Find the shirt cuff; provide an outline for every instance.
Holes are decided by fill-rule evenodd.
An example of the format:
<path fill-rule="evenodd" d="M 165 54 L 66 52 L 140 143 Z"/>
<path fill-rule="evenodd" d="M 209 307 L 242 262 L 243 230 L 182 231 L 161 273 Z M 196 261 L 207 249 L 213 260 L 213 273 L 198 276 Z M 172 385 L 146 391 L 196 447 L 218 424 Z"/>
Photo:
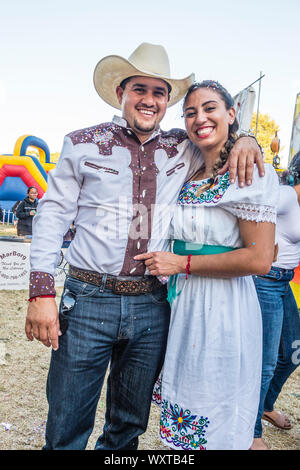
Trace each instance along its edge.
<path fill-rule="evenodd" d="M 46 295 L 56 295 L 54 278 L 51 274 L 43 272 L 35 271 L 30 273 L 29 296 L 29 298 Z"/>

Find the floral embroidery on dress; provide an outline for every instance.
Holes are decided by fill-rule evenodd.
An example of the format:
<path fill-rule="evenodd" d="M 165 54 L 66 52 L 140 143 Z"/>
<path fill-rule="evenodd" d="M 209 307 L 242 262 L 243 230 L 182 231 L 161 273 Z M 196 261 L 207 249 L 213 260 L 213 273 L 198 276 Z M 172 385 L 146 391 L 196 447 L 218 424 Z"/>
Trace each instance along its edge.
<path fill-rule="evenodd" d="M 185 450 L 206 450 L 205 445 L 207 441 L 204 437 L 209 421 L 207 417 L 192 415 L 190 410 L 185 410 L 178 405 L 177 404 L 173 405 L 166 400 L 163 400 L 162 404 L 160 426 L 160 437 L 167 442 L 172 444 L 176 447 L 180 447 Z"/>
<path fill-rule="evenodd" d="M 162 401 L 161 390 L 161 376 L 159 376 L 154 386 L 152 397 L 152 401 L 156 404 L 159 405 L 161 405 Z"/>
<path fill-rule="evenodd" d="M 94 143 L 98 146 L 100 154 L 105 155 L 111 155 L 113 146 L 124 146 L 121 141 L 118 137 L 118 134 L 120 127 L 110 122 L 87 128 L 77 131 L 75 131 L 67 135 L 71 138 L 73 145 L 81 143 Z"/>
<path fill-rule="evenodd" d="M 229 172 L 228 172 L 221 176 L 217 176 L 214 182 L 207 190 L 202 193 L 198 195 L 197 190 L 203 185 L 207 183 L 209 179 L 202 180 L 198 182 L 194 181 L 190 181 L 185 184 L 182 188 L 178 198 L 177 204 L 188 204 L 215 203 L 219 202 L 223 196 L 230 185 L 229 178 Z"/>
<path fill-rule="evenodd" d="M 159 138 L 157 146 L 157 149 L 161 149 L 165 150 L 168 156 L 168 158 L 172 158 L 178 154 L 178 151 L 177 146 L 185 140 L 187 139 L 187 135 L 186 135 L 185 131 L 184 131 L 180 129 L 174 129 L 168 132 L 162 132 Z"/>

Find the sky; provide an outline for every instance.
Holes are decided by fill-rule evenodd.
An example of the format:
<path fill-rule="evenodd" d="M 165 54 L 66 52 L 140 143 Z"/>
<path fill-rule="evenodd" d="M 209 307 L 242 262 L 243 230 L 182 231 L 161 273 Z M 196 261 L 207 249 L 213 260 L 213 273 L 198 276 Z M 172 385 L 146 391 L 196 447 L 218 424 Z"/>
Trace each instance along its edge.
<path fill-rule="evenodd" d="M 300 13 L 300 0 L 253 0 L 248 2 L 235 0 L 159 0 L 143 1 L 62 0 L 41 1 L 31 0 L 9 0 L 1 3 L 0 53 L 0 154 L 11 154 L 18 138 L 25 134 L 34 135 L 42 139 L 48 144 L 51 153 L 60 152 L 64 135 L 74 130 L 108 121 L 119 112 L 102 101 L 93 87 L 93 71 L 98 61 L 105 56 L 115 54 L 127 58 L 140 43 L 147 42 L 163 45 L 169 54 L 172 78 L 183 78 L 194 72 L 197 80 L 208 79 L 217 80 L 234 95 L 257 79 L 262 71 L 264 75 L 261 86 L 260 112 L 269 114 L 280 127 L 281 155 L 283 164 L 288 157 L 296 96 L 300 89 L 299 31 Z M 173 127 L 185 127 L 181 115 L 181 103 L 168 110 L 161 126 L 164 130 Z M 258 85 L 254 86 L 258 96 Z"/>

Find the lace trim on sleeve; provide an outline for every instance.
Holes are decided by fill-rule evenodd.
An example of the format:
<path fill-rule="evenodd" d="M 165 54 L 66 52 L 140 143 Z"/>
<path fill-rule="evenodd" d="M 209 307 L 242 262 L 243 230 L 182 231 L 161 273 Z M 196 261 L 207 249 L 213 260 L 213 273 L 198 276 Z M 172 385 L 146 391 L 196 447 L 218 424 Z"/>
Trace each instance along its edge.
<path fill-rule="evenodd" d="M 259 222 L 267 222 L 276 223 L 276 208 L 271 206 L 266 206 L 253 204 L 239 203 L 231 206 L 230 212 L 238 218 L 243 220 Z"/>

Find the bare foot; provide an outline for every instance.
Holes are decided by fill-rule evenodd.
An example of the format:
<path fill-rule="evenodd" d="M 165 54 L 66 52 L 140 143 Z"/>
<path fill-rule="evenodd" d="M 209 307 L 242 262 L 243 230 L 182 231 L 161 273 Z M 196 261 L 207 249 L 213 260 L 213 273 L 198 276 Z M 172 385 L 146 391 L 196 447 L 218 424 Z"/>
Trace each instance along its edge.
<path fill-rule="evenodd" d="M 285 430 L 289 430 L 292 426 L 287 416 L 281 413 L 274 410 L 270 412 L 264 411 L 262 418 L 263 419 L 269 422 L 273 425 L 281 429 Z"/>
<path fill-rule="evenodd" d="M 269 448 L 263 439 L 264 438 L 254 438 L 252 445 L 250 448 L 250 450 L 270 450 Z"/>

